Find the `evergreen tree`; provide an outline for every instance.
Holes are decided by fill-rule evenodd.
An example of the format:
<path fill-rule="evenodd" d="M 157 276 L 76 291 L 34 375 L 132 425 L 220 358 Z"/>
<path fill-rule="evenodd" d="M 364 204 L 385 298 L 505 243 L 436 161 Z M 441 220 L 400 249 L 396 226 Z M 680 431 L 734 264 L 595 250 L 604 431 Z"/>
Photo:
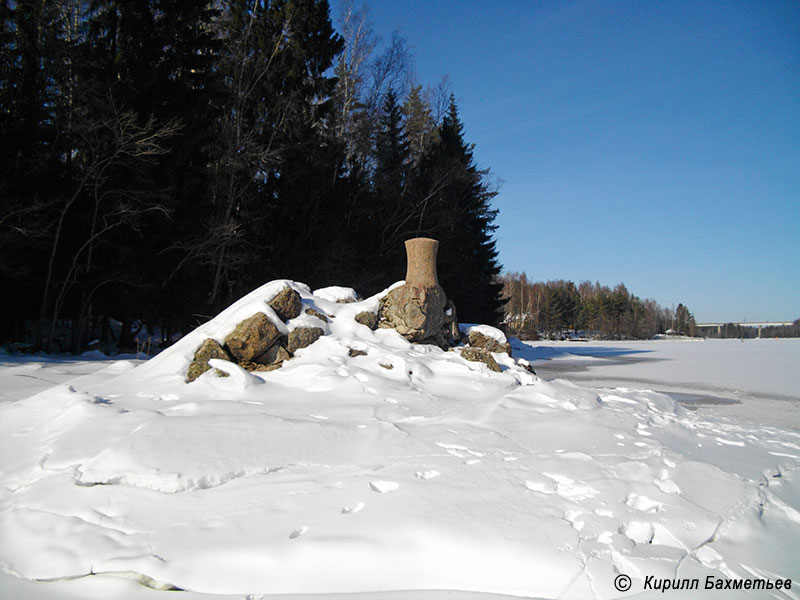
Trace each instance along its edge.
<path fill-rule="evenodd" d="M 463 321 L 494 323 L 500 319 L 499 311 L 503 302 L 500 297 L 502 286 L 498 281 L 500 270 L 493 234 L 496 228 L 493 224 L 497 211 L 491 208 L 491 200 L 496 194 L 487 181 L 488 170 L 479 170 L 474 162 L 473 147 L 464 140 L 462 123 L 459 117 L 455 99 L 451 96 L 449 109 L 439 129 L 439 139 L 420 164 L 416 184 L 417 203 L 419 215 L 417 233 L 433 237 L 440 240 L 439 267 L 440 281 L 447 294 L 454 302 Z"/>
<path fill-rule="evenodd" d="M 408 147 L 404 129 L 403 114 L 393 91 L 389 90 L 386 95 L 380 120 L 380 126 L 376 134 L 375 166 L 372 187 L 373 191 L 371 203 L 367 210 L 367 236 L 374 239 L 374 246 L 371 250 L 378 266 L 375 276 L 386 283 L 387 275 L 402 273 L 405 257 L 403 242 L 409 237 L 409 229 L 413 218 L 412 209 L 408 204 L 406 191 L 408 162 Z"/>

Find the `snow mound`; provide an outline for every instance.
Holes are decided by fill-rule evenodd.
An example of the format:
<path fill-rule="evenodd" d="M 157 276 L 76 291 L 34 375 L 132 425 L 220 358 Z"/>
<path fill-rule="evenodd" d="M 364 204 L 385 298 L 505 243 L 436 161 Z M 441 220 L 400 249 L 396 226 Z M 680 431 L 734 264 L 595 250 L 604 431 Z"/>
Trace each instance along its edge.
<path fill-rule="evenodd" d="M 144 586 L 143 593 L 175 588 L 204 594 L 243 595 L 443 590 L 549 598 L 605 598 L 617 596 L 614 577 L 623 572 L 633 580 L 632 591 L 643 591 L 646 578 L 797 577 L 796 553 L 800 548 L 800 434 L 703 418 L 682 409 L 664 394 L 629 389 L 591 390 L 563 380 L 542 381 L 508 357 L 497 374 L 434 346 L 412 345 L 392 330 L 371 330 L 353 319 L 360 311 L 376 310 L 379 296 L 341 304 L 340 287 L 316 291 L 292 281 L 276 281 L 260 287 L 160 355 L 135 369 L 121 368 L 105 379 L 88 379 L 85 387 L 56 386 L 22 400 L 0 404 L 0 563 L 5 573 L 54 587 L 90 577 L 109 582 L 122 575 Z M 209 336 L 220 341 L 243 319 L 268 309 L 266 303 L 288 284 L 302 296 L 303 312 L 284 326 L 287 331 L 310 319 L 326 333 L 274 372 L 249 372 L 228 361 L 213 360 L 211 369 L 189 385 L 184 378 L 195 349 Z M 83 597 L 106 597 L 109 588 L 94 586 Z"/>

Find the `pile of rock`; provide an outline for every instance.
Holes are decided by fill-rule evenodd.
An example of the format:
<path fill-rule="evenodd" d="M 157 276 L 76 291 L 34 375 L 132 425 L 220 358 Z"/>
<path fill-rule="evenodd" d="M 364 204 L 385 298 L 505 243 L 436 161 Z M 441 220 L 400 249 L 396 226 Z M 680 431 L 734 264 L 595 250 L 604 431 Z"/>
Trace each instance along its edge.
<path fill-rule="evenodd" d="M 283 363 L 293 357 L 296 351 L 313 343 L 324 333 L 321 327 L 297 327 L 287 335 L 283 335 L 278 327 L 265 312 L 259 312 L 238 323 L 232 332 L 226 336 L 223 345 L 208 337 L 197 350 L 187 373 L 189 383 L 210 369 L 208 361 L 213 358 L 231 361 L 248 370 L 257 371 L 270 371 L 281 367 Z M 279 318 L 285 323 L 299 316 L 302 310 L 301 298 L 298 292 L 287 286 L 282 289 L 268 304 Z M 309 308 L 306 312 L 324 320 L 326 316 Z M 223 376 L 226 374 L 218 370 L 218 374 Z"/>
<path fill-rule="evenodd" d="M 391 290 L 379 300 L 377 313 L 369 311 L 360 312 L 353 317 L 357 322 L 370 328 L 392 328 L 411 343 L 433 344 L 445 349 L 456 349 L 465 360 L 485 363 L 493 371 L 502 371 L 492 353 L 505 353 L 511 356 L 511 347 L 500 330 L 485 326 L 469 328 L 463 335 L 459 328 L 455 307 L 439 284 L 436 269 L 438 241 L 427 238 L 417 238 L 405 241 L 408 263 L 405 283 Z M 210 369 L 209 359 L 219 359 L 231 361 L 248 370 L 257 371 L 270 371 L 279 368 L 299 350 L 317 341 L 326 332 L 320 327 L 295 326 L 286 336 L 287 327 L 280 328 L 265 312 L 258 312 L 237 324 L 233 331 L 226 336 L 222 344 L 211 338 L 205 339 L 196 352 L 187 374 L 188 382 L 193 381 Z M 284 324 L 300 316 L 303 309 L 300 294 L 290 286 L 285 286 L 268 304 Z M 342 288 L 324 288 L 334 295 L 328 300 L 338 302 L 354 302 L 359 300 L 353 291 L 349 291 L 353 297 L 339 298 Z M 306 308 L 305 313 L 326 323 L 336 315 L 326 315 L 313 308 Z M 350 348 L 349 356 L 354 357 L 366 354 L 364 350 Z M 226 376 L 224 372 L 217 370 L 218 375 Z"/>
<path fill-rule="evenodd" d="M 501 368 L 491 353 L 505 353 L 511 356 L 511 345 L 507 342 L 501 342 L 496 339 L 477 330 L 470 330 L 467 337 L 468 345 L 461 350 L 461 357 L 467 360 L 486 364 L 490 370 L 500 372 Z"/>

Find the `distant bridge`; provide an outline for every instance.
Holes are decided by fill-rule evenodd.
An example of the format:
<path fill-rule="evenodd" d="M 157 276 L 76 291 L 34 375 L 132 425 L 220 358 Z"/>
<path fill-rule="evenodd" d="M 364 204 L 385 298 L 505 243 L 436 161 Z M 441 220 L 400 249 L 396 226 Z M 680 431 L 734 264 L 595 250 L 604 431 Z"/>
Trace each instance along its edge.
<path fill-rule="evenodd" d="M 729 324 L 747 327 L 758 327 L 758 336 L 761 337 L 761 332 L 764 327 L 772 327 L 789 326 L 793 324 L 793 321 L 785 322 L 775 322 L 762 321 L 758 322 L 724 322 L 702 323 L 696 323 L 696 327 L 699 329 L 704 328 L 717 328 L 717 333 L 722 334 L 722 328 Z"/>

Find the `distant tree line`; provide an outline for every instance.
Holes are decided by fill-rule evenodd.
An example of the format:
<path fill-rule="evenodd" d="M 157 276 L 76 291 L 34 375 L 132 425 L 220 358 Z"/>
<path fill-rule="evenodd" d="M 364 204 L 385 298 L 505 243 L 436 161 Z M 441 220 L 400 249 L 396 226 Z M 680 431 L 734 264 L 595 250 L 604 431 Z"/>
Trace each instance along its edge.
<path fill-rule="evenodd" d="M 727 323 L 719 327 L 700 328 L 703 336 L 711 338 L 719 338 L 726 339 L 730 338 L 751 339 L 760 337 L 763 338 L 796 338 L 800 337 L 800 319 L 796 319 L 792 324 L 783 326 L 771 326 L 759 328 L 754 326 L 742 325 L 735 323 Z"/>
<path fill-rule="evenodd" d="M 587 335 L 608 339 L 626 339 L 647 338 L 666 333 L 692 336 L 696 334 L 696 322 L 690 311 L 681 303 L 674 310 L 661 307 L 655 300 L 639 298 L 628 291 L 623 283 L 613 288 L 585 281 L 576 286 L 572 281 L 559 280 L 544 282 L 530 282 L 525 273 L 507 273 L 502 276 L 503 294 L 506 299 L 504 323 L 510 333 L 526 339 L 535 339 L 540 336 L 559 337 L 568 332 L 582 332 Z"/>
<path fill-rule="evenodd" d="M 477 168 L 454 97 L 444 83 L 429 89 L 413 81 L 409 48 L 397 35 L 383 46 L 371 31 L 365 11 L 346 7 L 335 31 L 326 0 L 3 0 L 0 4 L 0 268 L 0 342 L 27 339 L 40 349 L 78 351 L 96 337 L 126 348 L 139 326 L 161 331 L 162 342 L 193 327 L 260 284 L 274 278 L 292 278 L 316 287 L 334 284 L 351 286 L 367 296 L 404 277 L 404 240 L 418 235 L 440 239 L 440 281 L 465 321 L 497 322 L 502 301 L 491 202 L 495 192 L 487 171 Z M 110 320 L 122 322 L 120 335 L 113 337 Z"/>

